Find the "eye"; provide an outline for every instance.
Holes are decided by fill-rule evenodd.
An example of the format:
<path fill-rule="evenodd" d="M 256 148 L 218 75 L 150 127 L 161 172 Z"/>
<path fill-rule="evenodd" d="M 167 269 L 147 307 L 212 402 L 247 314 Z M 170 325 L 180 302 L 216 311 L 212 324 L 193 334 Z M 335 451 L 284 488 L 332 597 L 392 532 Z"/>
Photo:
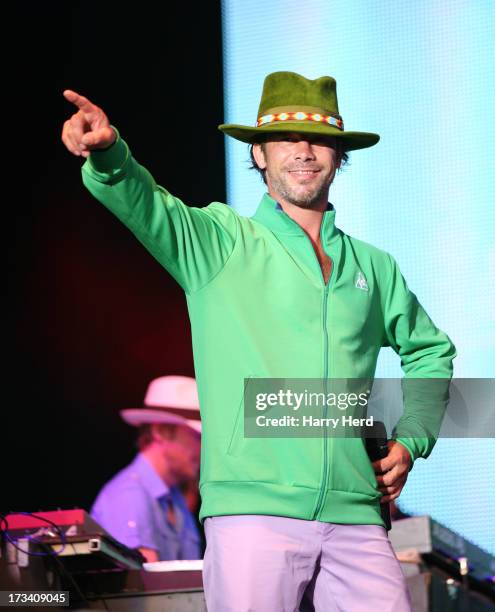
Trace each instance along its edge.
<path fill-rule="evenodd" d="M 327 138 L 323 138 L 319 139 L 314 139 L 313 144 L 323 147 L 336 149 L 336 145 L 334 141 Z"/>
<path fill-rule="evenodd" d="M 285 142 L 292 143 L 297 142 L 301 139 L 298 135 L 290 134 L 282 134 L 278 136 L 277 140 L 280 142 Z"/>

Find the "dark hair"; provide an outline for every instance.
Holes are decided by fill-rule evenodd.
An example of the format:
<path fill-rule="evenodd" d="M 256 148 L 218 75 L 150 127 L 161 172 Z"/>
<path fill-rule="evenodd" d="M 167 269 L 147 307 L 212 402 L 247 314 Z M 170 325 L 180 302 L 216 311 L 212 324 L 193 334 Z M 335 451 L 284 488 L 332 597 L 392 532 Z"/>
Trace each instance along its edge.
<path fill-rule="evenodd" d="M 257 164 L 253 154 L 253 144 L 249 144 L 249 151 L 251 166 L 250 164 L 249 169 L 256 170 L 259 174 L 264 183 L 267 184 L 266 179 L 266 169 L 261 169 Z M 344 166 L 350 165 L 349 154 L 344 150 L 342 141 L 336 138 L 337 146 L 337 152 L 342 155 L 341 160 L 341 164 L 338 171 L 342 170 Z M 263 140 L 255 144 L 260 144 L 262 151 L 264 152 L 265 142 L 267 141 Z"/>

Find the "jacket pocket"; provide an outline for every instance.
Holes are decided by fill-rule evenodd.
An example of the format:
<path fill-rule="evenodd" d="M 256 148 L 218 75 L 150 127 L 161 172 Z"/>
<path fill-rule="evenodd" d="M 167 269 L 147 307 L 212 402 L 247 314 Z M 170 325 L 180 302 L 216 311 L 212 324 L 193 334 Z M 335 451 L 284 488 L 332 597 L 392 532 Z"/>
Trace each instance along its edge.
<path fill-rule="evenodd" d="M 344 491 L 352 493 L 359 493 L 368 496 L 375 497 L 379 497 L 376 476 L 369 457 L 367 453 L 363 439 L 357 438 L 333 438 L 330 455 L 331 465 L 329 475 L 329 488 Z"/>
<path fill-rule="evenodd" d="M 245 376 L 243 388 L 240 399 L 238 403 L 235 418 L 226 452 L 227 455 L 235 456 L 239 446 L 240 439 L 243 435 L 244 429 L 244 398 L 247 387 L 252 379 L 256 377 L 254 375 L 250 375 L 246 377 Z"/>

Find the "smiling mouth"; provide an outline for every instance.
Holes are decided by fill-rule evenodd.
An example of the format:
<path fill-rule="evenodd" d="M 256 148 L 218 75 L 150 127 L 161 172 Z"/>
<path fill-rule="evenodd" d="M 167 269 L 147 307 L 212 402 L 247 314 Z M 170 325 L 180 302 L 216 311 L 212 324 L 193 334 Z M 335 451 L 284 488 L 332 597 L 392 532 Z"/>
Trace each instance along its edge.
<path fill-rule="evenodd" d="M 319 170 L 313 169 L 296 169 L 292 170 L 289 170 L 290 173 L 297 174 L 315 174 L 319 172 Z"/>
<path fill-rule="evenodd" d="M 313 177 L 320 172 L 318 171 L 320 170 L 290 170 L 289 173 L 290 174 L 296 177 L 301 178 L 309 178 Z"/>

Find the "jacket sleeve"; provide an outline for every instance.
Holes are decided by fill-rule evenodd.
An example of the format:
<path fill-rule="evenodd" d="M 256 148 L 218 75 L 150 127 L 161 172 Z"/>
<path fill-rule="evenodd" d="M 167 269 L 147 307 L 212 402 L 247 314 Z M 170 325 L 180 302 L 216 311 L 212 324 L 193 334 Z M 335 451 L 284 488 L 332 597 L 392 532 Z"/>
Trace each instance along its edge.
<path fill-rule="evenodd" d="M 395 260 L 388 254 L 390 267 L 389 277 L 383 303 L 385 337 L 384 346 L 391 346 L 400 357 L 403 372 L 402 387 L 404 402 L 404 411 L 391 436 L 407 448 L 413 460 L 419 457 L 426 458 L 431 452 L 438 436 L 448 400 L 449 385 L 453 372 L 453 360 L 456 355 L 455 347 L 447 335 L 436 327 L 414 294 L 408 287 Z"/>
<path fill-rule="evenodd" d="M 237 215 L 229 206 L 216 202 L 204 208 L 189 207 L 156 183 L 150 173 L 133 158 L 126 143 L 118 136 L 116 142 L 106 150 L 92 152 L 82 167 L 83 182 L 89 191 L 127 226 L 151 253 L 172 275 L 188 294 L 200 289 L 216 276 L 223 267 L 233 250 L 236 238 L 237 226 Z"/>

